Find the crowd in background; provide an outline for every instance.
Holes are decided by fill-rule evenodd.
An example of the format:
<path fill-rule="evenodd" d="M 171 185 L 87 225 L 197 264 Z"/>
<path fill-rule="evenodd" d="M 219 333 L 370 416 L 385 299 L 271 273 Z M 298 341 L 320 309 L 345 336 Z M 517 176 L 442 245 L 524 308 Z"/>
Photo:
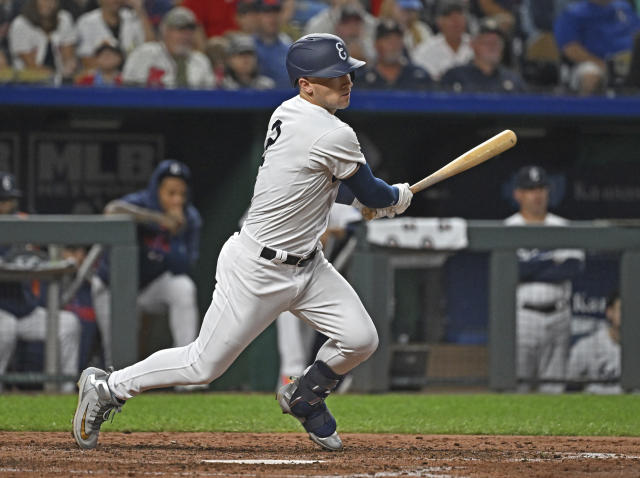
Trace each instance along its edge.
<path fill-rule="evenodd" d="M 0 82 L 179 88 L 258 89 L 291 88 L 283 62 L 289 45 L 303 34 L 323 32 L 336 34 L 344 40 L 352 56 L 368 62 L 365 72 L 358 77 L 358 88 L 498 92 L 547 92 L 580 94 L 627 93 L 640 86 L 640 58 L 634 58 L 636 35 L 640 30 L 637 0 L 361 0 L 71 0 L 0 0 Z"/>

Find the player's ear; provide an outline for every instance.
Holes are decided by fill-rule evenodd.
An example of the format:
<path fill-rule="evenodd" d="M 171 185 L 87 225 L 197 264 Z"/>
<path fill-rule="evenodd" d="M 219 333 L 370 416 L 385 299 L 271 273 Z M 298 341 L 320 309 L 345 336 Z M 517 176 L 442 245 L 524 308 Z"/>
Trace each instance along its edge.
<path fill-rule="evenodd" d="M 305 92 L 307 94 L 311 95 L 313 91 L 311 84 L 307 78 L 303 77 L 302 77 L 298 79 L 298 85 L 301 92 Z"/>
<path fill-rule="evenodd" d="M 513 191 L 513 198 L 519 205 L 521 202 L 522 192 L 519 188 L 515 188 Z"/>

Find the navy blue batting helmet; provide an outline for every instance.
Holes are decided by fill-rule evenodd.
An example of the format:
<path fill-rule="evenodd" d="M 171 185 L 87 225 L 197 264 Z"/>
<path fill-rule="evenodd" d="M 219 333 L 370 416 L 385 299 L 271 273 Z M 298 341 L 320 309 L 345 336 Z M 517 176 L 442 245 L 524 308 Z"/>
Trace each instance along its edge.
<path fill-rule="evenodd" d="M 367 63 L 350 57 L 343 40 L 335 35 L 324 33 L 317 33 L 304 36 L 292 44 L 287 52 L 286 66 L 292 85 L 296 86 L 297 80 L 302 77 L 312 77 L 329 78 L 338 77 L 353 72 Z"/>
<path fill-rule="evenodd" d="M 18 189 L 15 177 L 11 174 L 3 172 L 0 172 L 0 200 L 3 200 L 20 198 L 22 195 L 21 191 Z"/>

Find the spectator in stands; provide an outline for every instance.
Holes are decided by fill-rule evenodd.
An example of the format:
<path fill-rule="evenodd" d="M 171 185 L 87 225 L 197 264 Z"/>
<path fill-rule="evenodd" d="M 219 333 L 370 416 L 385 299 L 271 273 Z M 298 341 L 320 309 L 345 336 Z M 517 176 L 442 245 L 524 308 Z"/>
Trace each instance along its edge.
<path fill-rule="evenodd" d="M 497 23 L 506 38 L 510 38 L 514 31 L 517 24 L 518 11 L 523 0 L 475 0 L 473 12 L 478 18 L 493 18 Z"/>
<path fill-rule="evenodd" d="M 520 26 L 524 41 L 522 56 L 521 69 L 523 76 L 530 86 L 546 89 L 554 88 L 561 85 L 561 58 L 553 32 L 553 26 L 557 17 L 571 0 L 523 0 L 521 9 Z"/>
<path fill-rule="evenodd" d="M 18 340 L 31 341 L 44 341 L 46 336 L 47 322 L 47 310 L 41 305 L 34 282 L 10 282 L 0 281 L 0 375 L 5 373 L 16 346 Z M 76 316 L 68 311 L 60 311 L 58 321 L 58 333 L 61 369 L 63 374 L 76 377 L 78 373 L 78 353 L 80 333 L 80 325 Z M 22 194 L 16 185 L 15 176 L 0 171 L 0 215 L 18 215 L 18 201 Z M 18 257 L 34 257 L 34 253 L 25 247 L 14 247 L 0 243 L 0 264 L 4 261 L 10 263 Z M 65 392 L 71 392 L 75 390 L 73 383 L 68 381 L 61 389 Z"/>
<path fill-rule="evenodd" d="M 190 186 L 191 174 L 187 165 L 175 160 L 165 160 L 158 165 L 151 176 L 147 189 L 129 194 L 106 205 L 104 214 L 130 214 L 138 225 L 139 271 L 139 291 L 137 302 L 140 312 L 157 312 L 168 311 L 170 328 L 175 346 L 184 346 L 195 340 L 199 327 L 199 318 L 196 299 L 196 287 L 189 274 L 199 255 L 200 216 L 190 199 Z M 92 280 L 93 299 L 98 324 L 103 340 L 107 365 L 111 365 L 110 300 L 108 269 L 106 259 Z"/>
<path fill-rule="evenodd" d="M 123 63 L 123 55 L 121 50 L 116 43 L 106 41 L 98 46 L 93 56 L 95 59 L 95 69 L 83 75 L 76 78 L 76 84 L 84 86 L 118 86 L 122 85 L 122 78 L 121 71 Z"/>
<path fill-rule="evenodd" d="M 176 0 L 144 0 L 144 5 L 147 15 L 156 35 L 158 34 L 162 18 L 176 5 Z"/>
<path fill-rule="evenodd" d="M 291 86 L 285 65 L 286 56 L 291 40 L 287 35 L 281 33 L 281 19 L 282 5 L 281 0 L 260 0 L 260 5 L 258 30 L 254 37 L 258 60 L 258 66 L 260 74 L 269 77 L 275 82 L 276 88 L 290 88 Z"/>
<path fill-rule="evenodd" d="M 8 31 L 12 18 L 13 8 L 13 2 L 6 0 L 0 0 L 0 70 L 10 66 L 10 58 L 8 42 Z"/>
<path fill-rule="evenodd" d="M 145 42 L 155 41 L 155 35 L 150 21 L 143 4 L 143 0 L 100 0 L 100 8 L 91 11 L 81 16 L 77 21 L 78 37 L 78 54 L 85 68 L 89 69 L 95 66 L 95 59 L 93 55 L 99 45 L 106 41 L 110 41 L 118 44 L 126 56 L 137 47 Z"/>
<path fill-rule="evenodd" d="M 529 391 L 537 385 L 539 391 L 549 393 L 563 392 L 571 330 L 571 311 L 570 302 L 572 290 L 571 279 L 582 270 L 585 254 L 580 250 L 559 250 L 519 249 L 517 253 L 519 262 L 520 280 L 516 296 L 516 327 L 517 359 L 516 370 L 520 391 Z M 538 166 L 525 166 L 518 171 L 513 196 L 519 207 L 519 211 L 505 220 L 507 226 L 539 225 L 544 226 L 562 226 L 567 224 L 567 220 L 548 212 L 550 185 L 546 172 Z"/>
<path fill-rule="evenodd" d="M 360 9 L 364 24 L 364 29 L 363 38 L 370 43 L 365 48 L 365 52 L 374 52 L 373 43 L 375 36 L 375 29 L 377 25 L 377 19 L 364 10 L 359 0 L 330 0 L 330 8 L 323 10 L 308 21 L 304 28 L 304 34 L 315 33 L 328 33 L 337 34 L 336 27 L 341 18 L 344 6 L 349 5 L 354 6 Z"/>
<path fill-rule="evenodd" d="M 76 70 L 77 62 L 75 55 L 75 45 L 77 37 L 72 18 L 68 12 L 60 9 L 58 0 L 27 0 L 20 15 L 13 20 L 9 29 L 9 43 L 14 67 L 19 70 L 27 69 L 57 76 L 57 82 L 71 77 Z"/>
<path fill-rule="evenodd" d="M 402 28 L 404 32 L 404 43 L 410 54 L 420 44 L 429 40 L 434 36 L 432 30 L 426 23 L 421 20 L 420 16 L 424 8 L 421 0 L 384 0 L 381 7 L 380 19 L 390 18 L 396 21 Z"/>
<path fill-rule="evenodd" d="M 608 298 L 605 312 L 606 322 L 593 333 L 577 341 L 572 347 L 568 364 L 567 379 L 571 381 L 581 382 L 591 380 L 607 381 L 610 383 L 592 383 L 585 386 L 584 391 L 590 393 L 621 393 L 622 391 L 619 381 L 621 374 L 621 353 L 620 338 L 621 316 L 621 302 L 618 294 L 614 293 Z"/>
<path fill-rule="evenodd" d="M 567 6 L 555 23 L 554 30 L 559 49 L 562 53 L 574 66 L 572 71 L 570 85 L 573 90 L 583 95 L 589 95 L 602 91 L 607 82 L 608 73 L 612 73 L 616 77 L 624 77 L 629 65 L 634 36 L 640 31 L 640 17 L 626 0 L 580 0 Z"/>
<path fill-rule="evenodd" d="M 130 85 L 154 87 L 179 88 L 212 88 L 214 84 L 214 77 L 209 60 L 203 53 L 194 50 L 196 23 L 196 19 L 192 11 L 183 7 L 175 7 L 164 18 L 161 25 L 161 41 L 144 43 L 138 47 L 128 56 L 123 69 L 123 82 Z"/>
<path fill-rule="evenodd" d="M 208 39 L 205 45 L 205 54 L 209 60 L 211 65 L 214 77 L 214 87 L 217 88 L 221 87 L 226 73 L 226 58 L 229 47 L 229 38 L 226 36 L 215 36 Z"/>
<path fill-rule="evenodd" d="M 456 92 L 482 92 L 505 93 L 521 93 L 526 91 L 526 86 L 519 74 L 502 66 L 502 61 L 505 44 L 502 32 L 493 18 L 482 19 L 478 32 L 474 37 L 471 44 L 474 52 L 474 58 L 466 65 L 456 67 L 446 72 L 441 81 L 443 86 Z"/>
<path fill-rule="evenodd" d="M 568 4 L 576 0 L 522 0 L 520 27 L 522 31 L 527 38 L 527 41 L 541 34 L 546 33 L 552 34 L 555 22 L 557 18 L 564 10 Z"/>
<path fill-rule="evenodd" d="M 470 36 L 466 33 L 467 25 L 465 4 L 460 0 L 440 0 L 436 12 L 436 21 L 439 31 L 437 35 L 416 47 L 413 52 L 412 58 L 415 64 L 425 69 L 435 81 L 439 80 L 446 71 L 454 67 L 466 64 L 473 58 L 473 51 L 471 45 Z"/>
<path fill-rule="evenodd" d="M 380 21 L 376 31 L 376 61 L 362 74 L 362 81 L 357 82 L 361 88 L 380 89 L 415 90 L 423 90 L 428 88 L 432 85 L 432 81 L 428 73 L 423 69 L 415 65 L 407 58 L 403 39 L 404 35 L 402 29 L 398 23 L 391 19 L 385 19 Z"/>
<path fill-rule="evenodd" d="M 226 74 L 222 84 L 222 88 L 231 90 L 242 89 L 253 89 L 262 90 L 274 88 L 275 82 L 270 78 L 258 73 L 256 49 L 253 37 L 239 33 L 231 36 L 226 57 Z"/>
<path fill-rule="evenodd" d="M 372 40 L 367 37 L 362 8 L 347 4 L 343 6 L 340 18 L 335 29 L 335 33 L 344 41 L 348 51 L 353 58 L 365 60 L 371 60 L 375 58 L 375 51 Z"/>
<path fill-rule="evenodd" d="M 59 0 L 61 9 L 68 11 L 72 16 L 75 23 L 82 14 L 88 12 L 90 6 L 92 9 L 91 1 L 85 0 Z M 25 0 L 13 0 L 17 3 L 21 3 Z"/>
<path fill-rule="evenodd" d="M 238 0 L 236 7 L 236 15 L 235 20 L 238 27 L 238 31 L 242 33 L 253 35 L 257 33 L 259 26 L 259 20 L 258 16 L 259 12 L 259 0 Z"/>

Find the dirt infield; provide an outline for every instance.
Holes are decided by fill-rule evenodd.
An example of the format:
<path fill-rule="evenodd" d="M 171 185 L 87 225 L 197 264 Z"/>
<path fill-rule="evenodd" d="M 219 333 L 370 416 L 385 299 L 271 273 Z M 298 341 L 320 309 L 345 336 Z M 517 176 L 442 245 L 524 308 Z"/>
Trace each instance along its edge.
<path fill-rule="evenodd" d="M 154 476 L 305 477 L 388 477 L 414 476 L 443 478 L 448 477 L 622 477 L 640 477 L 640 438 L 485 436 L 457 436 L 344 434 L 345 450 L 337 453 L 324 452 L 301 434 L 176 433 L 103 433 L 97 450 L 83 452 L 76 448 L 70 433 L 0 432 L 0 477 L 73 476 L 110 477 Z M 295 459 L 311 463 L 294 463 Z"/>

